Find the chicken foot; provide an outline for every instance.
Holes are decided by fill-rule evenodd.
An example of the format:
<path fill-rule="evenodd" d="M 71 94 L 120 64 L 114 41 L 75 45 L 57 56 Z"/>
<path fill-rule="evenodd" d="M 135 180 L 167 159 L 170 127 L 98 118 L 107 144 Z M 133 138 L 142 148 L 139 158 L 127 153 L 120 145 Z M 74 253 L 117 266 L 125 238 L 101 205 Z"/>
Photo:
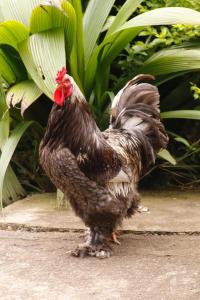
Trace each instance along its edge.
<path fill-rule="evenodd" d="M 112 249 L 108 241 L 109 239 L 106 237 L 100 232 L 96 230 L 92 230 L 90 229 L 87 235 L 86 242 L 82 244 L 78 245 L 78 246 L 75 250 L 71 252 L 72 256 L 78 257 L 82 257 L 89 256 L 96 257 L 101 259 L 105 258 L 109 258 L 112 254 Z"/>

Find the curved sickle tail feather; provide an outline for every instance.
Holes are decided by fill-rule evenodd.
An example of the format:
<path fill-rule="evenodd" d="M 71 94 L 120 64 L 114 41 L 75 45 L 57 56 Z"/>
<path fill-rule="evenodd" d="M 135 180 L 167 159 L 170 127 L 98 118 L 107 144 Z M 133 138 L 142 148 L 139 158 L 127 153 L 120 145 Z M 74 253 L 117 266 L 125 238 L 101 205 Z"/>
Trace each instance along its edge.
<path fill-rule="evenodd" d="M 166 147 L 168 143 L 168 138 L 164 126 L 161 122 L 160 117 L 160 107 L 159 109 L 160 102 L 159 100 L 160 96 L 157 87 L 146 82 L 155 78 L 151 75 L 142 75 L 137 76 L 128 82 L 124 88 L 117 94 L 112 103 L 110 119 L 110 128 L 117 129 L 123 129 L 129 132 L 135 136 L 135 138 L 139 140 L 142 147 L 142 156 L 148 158 L 151 151 L 152 163 L 154 163 L 156 157 L 156 153 L 161 149 Z M 149 164 L 146 160 L 146 164 L 149 165 Z"/>

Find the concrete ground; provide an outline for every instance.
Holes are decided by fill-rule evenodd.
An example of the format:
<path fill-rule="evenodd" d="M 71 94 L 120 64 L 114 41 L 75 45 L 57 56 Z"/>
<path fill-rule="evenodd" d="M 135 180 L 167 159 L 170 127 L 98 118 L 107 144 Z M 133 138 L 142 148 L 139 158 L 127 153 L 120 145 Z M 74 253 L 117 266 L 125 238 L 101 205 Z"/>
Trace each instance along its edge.
<path fill-rule="evenodd" d="M 144 205 L 150 207 L 150 213 L 139 214 L 134 218 L 125 223 L 121 232 L 121 246 L 114 245 L 114 254 L 111 258 L 103 260 L 92 258 L 79 259 L 70 256 L 70 252 L 77 244 L 82 242 L 83 238 L 82 225 L 78 219 L 74 217 L 71 211 L 59 211 L 54 209 L 53 195 L 38 195 L 18 202 L 5 209 L 4 216 L 0 217 L 0 299 L 5 300 L 47 300 L 116 300 L 126 299 L 135 300 L 194 300 L 200 300 L 200 193 L 172 192 L 152 193 L 143 193 Z"/>

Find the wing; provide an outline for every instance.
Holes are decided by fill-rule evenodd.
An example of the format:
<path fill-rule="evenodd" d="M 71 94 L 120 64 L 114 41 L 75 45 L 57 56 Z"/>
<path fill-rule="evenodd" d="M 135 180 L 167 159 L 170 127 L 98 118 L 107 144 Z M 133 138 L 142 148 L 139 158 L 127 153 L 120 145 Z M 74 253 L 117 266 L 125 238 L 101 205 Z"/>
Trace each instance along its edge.
<path fill-rule="evenodd" d="M 120 172 L 122 163 L 120 155 L 116 151 L 111 145 L 107 143 L 102 133 L 100 133 L 95 147 L 93 143 L 88 143 L 86 150 L 80 149 L 76 155 L 77 163 L 81 171 L 89 178 L 99 183 L 100 184 L 104 185 L 113 178 Z"/>

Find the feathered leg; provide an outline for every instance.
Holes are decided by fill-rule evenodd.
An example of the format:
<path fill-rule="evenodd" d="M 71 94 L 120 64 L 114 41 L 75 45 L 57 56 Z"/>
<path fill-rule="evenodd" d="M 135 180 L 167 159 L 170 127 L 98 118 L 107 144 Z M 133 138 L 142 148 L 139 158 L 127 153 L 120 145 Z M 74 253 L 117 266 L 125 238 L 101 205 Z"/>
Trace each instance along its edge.
<path fill-rule="evenodd" d="M 112 254 L 112 249 L 110 245 L 109 244 L 108 238 L 106 238 L 104 234 L 102 234 L 99 228 L 94 228 L 89 230 L 85 243 L 78 246 L 75 250 L 71 252 L 72 255 L 76 257 L 80 257 L 91 256 L 96 257 L 101 259 L 105 258 L 109 258 Z"/>

